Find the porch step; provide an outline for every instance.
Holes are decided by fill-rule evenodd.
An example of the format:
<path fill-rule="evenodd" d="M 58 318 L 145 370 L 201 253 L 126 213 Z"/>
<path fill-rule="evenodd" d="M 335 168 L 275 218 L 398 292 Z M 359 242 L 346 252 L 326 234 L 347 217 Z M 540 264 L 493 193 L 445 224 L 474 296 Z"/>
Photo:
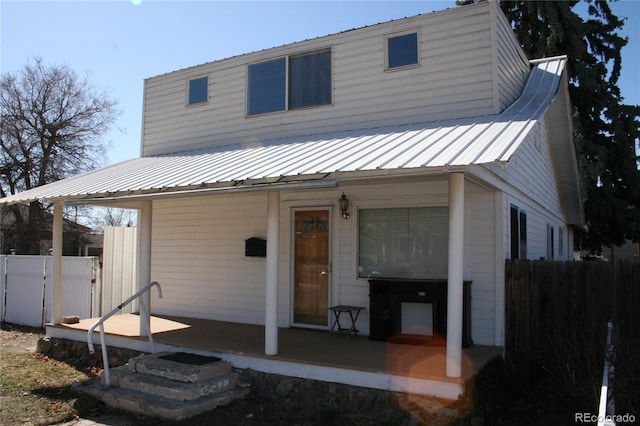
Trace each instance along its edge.
<path fill-rule="evenodd" d="M 183 401 L 195 399 L 203 396 L 220 393 L 235 389 L 239 378 L 240 374 L 236 372 L 231 372 L 223 373 L 213 377 L 202 380 L 186 382 L 153 375 L 153 374 L 132 372 L 125 366 L 112 369 L 110 373 L 111 386 L 130 389 L 179 401 Z"/>
<path fill-rule="evenodd" d="M 130 359 L 127 365 L 128 369 L 133 372 L 143 373 L 175 380 L 183 382 L 192 382 L 209 379 L 219 375 L 227 373 L 231 371 L 231 366 L 228 362 L 215 358 L 179 352 L 159 352 L 161 353 L 143 355 Z"/>
<path fill-rule="evenodd" d="M 249 389 L 238 385 L 240 373 L 232 371 L 230 364 L 220 359 L 182 353 L 159 353 L 132 358 L 127 365 L 110 369 L 110 387 L 105 386 L 104 374 L 101 381 L 96 379 L 74 385 L 76 391 L 92 395 L 109 406 L 127 411 L 173 420 L 182 420 L 243 398 L 249 393 Z"/>

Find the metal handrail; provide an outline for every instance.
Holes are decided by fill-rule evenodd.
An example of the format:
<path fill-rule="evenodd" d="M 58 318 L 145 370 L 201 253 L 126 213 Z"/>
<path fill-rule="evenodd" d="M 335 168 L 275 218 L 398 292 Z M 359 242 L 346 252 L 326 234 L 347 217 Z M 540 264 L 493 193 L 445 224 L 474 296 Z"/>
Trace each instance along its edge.
<path fill-rule="evenodd" d="M 141 316 L 144 312 L 148 320 L 146 326 L 149 340 L 152 352 L 155 352 L 155 348 L 150 325 L 150 312 L 145 305 L 144 300 L 141 296 L 146 292 L 150 290 L 152 286 L 157 286 L 158 290 L 158 297 L 162 299 L 162 291 L 159 283 L 155 281 L 149 284 L 137 292 L 108 313 L 103 316 L 90 327 L 87 334 L 87 340 L 89 351 L 93 355 L 95 352 L 93 341 L 93 333 L 98 326 L 100 327 L 100 337 L 104 370 L 105 386 L 110 386 L 110 379 L 108 358 L 107 349 L 104 332 L 104 322 L 113 315 L 121 310 L 127 305 L 137 298 L 140 298 L 140 306 Z"/>

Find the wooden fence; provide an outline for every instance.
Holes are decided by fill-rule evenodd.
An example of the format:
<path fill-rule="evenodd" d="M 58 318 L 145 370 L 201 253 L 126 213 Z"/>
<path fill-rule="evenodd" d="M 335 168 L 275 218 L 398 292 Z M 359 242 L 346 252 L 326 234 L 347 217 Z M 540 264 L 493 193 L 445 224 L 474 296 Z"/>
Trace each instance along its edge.
<path fill-rule="evenodd" d="M 563 383 L 573 386 L 588 385 L 594 372 L 601 370 L 605 347 L 608 320 L 616 321 L 620 326 L 620 338 L 637 342 L 640 337 L 640 270 L 640 262 L 620 262 L 613 264 L 602 262 L 578 262 L 506 260 L 506 329 L 505 346 L 506 354 L 522 380 L 528 381 L 534 376 L 545 372 L 562 377 Z"/>

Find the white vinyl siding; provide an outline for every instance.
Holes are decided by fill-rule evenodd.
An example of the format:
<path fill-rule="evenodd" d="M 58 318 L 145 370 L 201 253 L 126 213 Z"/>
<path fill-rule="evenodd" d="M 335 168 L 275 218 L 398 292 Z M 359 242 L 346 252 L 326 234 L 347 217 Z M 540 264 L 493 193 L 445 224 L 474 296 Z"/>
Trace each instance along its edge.
<path fill-rule="evenodd" d="M 164 297 L 153 302 L 153 313 L 257 324 L 264 324 L 264 306 L 265 258 L 244 257 L 244 242 L 248 237 L 266 237 L 266 194 L 235 194 L 181 198 L 177 200 L 153 201 L 153 220 L 152 279 L 161 283 Z M 281 193 L 280 227 L 279 310 L 279 326 L 290 326 L 291 278 L 291 252 L 292 246 L 291 215 L 295 208 L 329 208 L 332 213 L 332 265 L 330 303 L 369 306 L 368 280 L 357 278 L 357 211 L 361 208 L 376 208 L 442 206 L 448 205 L 448 181 L 444 179 L 421 183 L 363 185 L 310 191 L 302 190 Z M 465 279 L 472 280 L 472 315 L 473 339 L 476 344 L 494 344 L 495 312 L 492 301 L 495 297 L 494 222 L 494 194 L 466 181 L 465 226 Z M 351 219 L 341 219 L 337 202 L 343 190 L 351 201 Z M 357 325 L 364 335 L 369 334 L 369 308 L 362 312 Z"/>
<path fill-rule="evenodd" d="M 143 143 L 143 156 L 291 136 L 349 129 L 487 115 L 496 110 L 493 77 L 491 14 L 496 12 L 486 3 L 381 24 L 231 58 L 147 79 L 145 85 Z M 249 63 L 321 49 L 332 47 L 333 63 L 333 104 L 310 109 L 281 112 L 246 118 L 246 67 Z M 384 35 L 420 28 L 419 45 L 421 66 L 405 69 L 400 72 L 385 72 Z M 195 74 L 215 75 L 215 84 L 210 85 L 209 103 L 196 108 L 184 108 L 184 80 Z M 503 61 L 500 67 L 509 65 Z"/>
<path fill-rule="evenodd" d="M 266 195 L 243 195 L 182 198 L 178 201 L 154 201 L 153 206 L 153 218 L 152 279 L 161 283 L 164 297 L 153 303 L 153 310 L 158 313 L 258 324 L 264 322 L 264 293 L 265 263 L 264 258 L 245 257 L 245 239 L 266 236 Z"/>
<path fill-rule="evenodd" d="M 541 120 L 531 132 L 528 137 L 503 168 L 489 166 L 491 170 L 509 184 L 505 189 L 508 195 L 507 202 L 503 215 L 508 226 L 509 222 L 509 204 L 515 205 L 527 213 L 527 259 L 547 258 L 547 224 L 566 227 L 566 223 L 560 200 L 555 172 L 553 168 L 545 121 Z M 505 238 L 506 258 L 508 258 L 510 245 L 508 229 Z M 553 252 L 558 253 L 557 238 L 556 239 Z"/>
<path fill-rule="evenodd" d="M 497 73 L 496 80 L 496 89 L 498 96 L 498 110 L 494 113 L 499 113 L 503 111 L 518 98 L 526 82 L 531 68 L 529 62 L 521 48 L 517 40 L 513 35 L 513 31 L 505 17 L 501 14 L 496 14 L 496 44 L 495 48 Z"/>

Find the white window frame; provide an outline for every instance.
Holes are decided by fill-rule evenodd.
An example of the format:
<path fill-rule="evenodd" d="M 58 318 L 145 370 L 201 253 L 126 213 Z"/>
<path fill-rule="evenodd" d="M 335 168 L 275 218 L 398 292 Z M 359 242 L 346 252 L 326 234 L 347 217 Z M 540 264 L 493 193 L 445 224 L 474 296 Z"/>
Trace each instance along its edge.
<path fill-rule="evenodd" d="M 245 68 L 245 117 L 247 118 L 263 116 L 269 114 L 279 113 L 323 107 L 333 105 L 334 99 L 334 81 L 333 74 L 334 64 L 333 62 L 334 54 L 332 46 L 288 54 L 269 58 L 247 64 Z M 330 89 L 331 100 L 328 104 L 323 104 L 291 109 L 289 104 L 290 68 L 290 59 L 292 58 L 319 53 L 325 51 L 329 51 L 330 55 Z M 284 109 L 264 112 L 260 113 L 250 114 L 249 109 L 250 84 L 249 75 L 249 70 L 251 66 L 280 59 L 284 59 L 285 63 L 284 100 Z"/>
<path fill-rule="evenodd" d="M 360 213 L 367 210 L 390 210 L 413 209 L 420 209 L 441 208 L 448 209 L 449 205 L 435 204 L 424 205 L 422 204 L 412 204 L 410 203 L 406 205 L 394 206 L 384 206 L 376 205 L 360 206 L 356 209 L 357 211 L 356 239 L 354 243 L 356 248 L 356 255 L 354 259 L 356 278 L 360 280 L 365 280 L 379 276 L 366 274 L 361 276 L 360 267 L 361 267 L 360 260 L 361 255 L 360 251 L 362 234 L 361 230 Z M 445 278 L 448 270 L 448 257 L 446 247 L 443 248 L 445 254 L 443 261 L 447 263 L 442 271 L 435 272 L 430 271 L 424 276 L 413 276 L 415 277 L 383 274 L 378 277 L 391 278 L 418 278 L 422 279 L 437 278 Z M 447 224 L 446 231 L 446 244 L 448 244 L 448 234 L 449 230 Z M 447 212 L 446 217 L 447 222 L 449 217 Z"/>
<path fill-rule="evenodd" d="M 385 35 L 383 45 L 384 43 L 384 71 L 393 71 L 404 70 L 421 66 L 420 43 L 421 37 L 420 32 L 418 27 L 410 29 Z M 417 42 L 416 50 L 417 60 L 415 64 L 409 64 L 400 66 L 392 67 L 389 66 L 389 39 L 401 36 L 408 35 L 410 34 L 416 34 Z"/>
<path fill-rule="evenodd" d="M 209 103 L 210 95 L 209 97 L 210 81 L 210 76 L 207 72 L 207 74 L 203 74 L 191 77 L 186 80 L 186 100 L 185 102 L 187 107 L 197 106 L 202 105 Z M 206 85 L 206 100 L 197 102 L 191 103 L 191 82 L 197 80 L 201 79 L 206 79 L 207 84 Z"/>

